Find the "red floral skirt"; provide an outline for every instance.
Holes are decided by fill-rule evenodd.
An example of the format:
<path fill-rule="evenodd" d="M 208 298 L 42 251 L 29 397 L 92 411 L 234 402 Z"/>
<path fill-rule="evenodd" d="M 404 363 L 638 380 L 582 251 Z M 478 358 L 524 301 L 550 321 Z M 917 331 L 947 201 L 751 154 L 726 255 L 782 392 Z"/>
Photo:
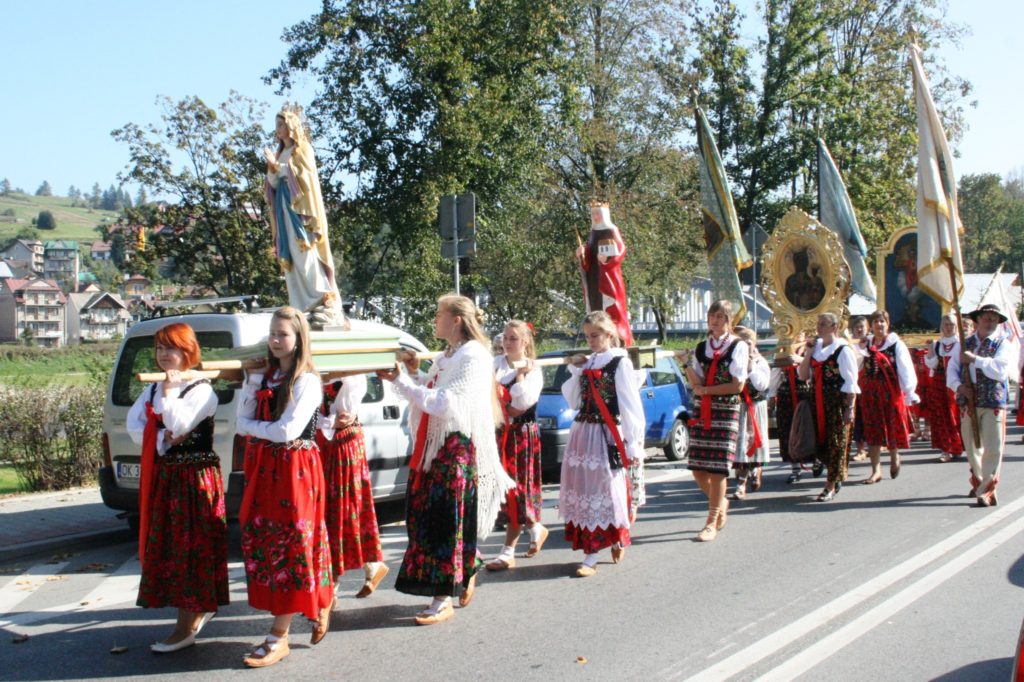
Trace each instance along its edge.
<path fill-rule="evenodd" d="M 629 529 L 611 526 L 607 527 L 601 527 L 591 530 L 579 527 L 570 522 L 566 524 L 565 531 L 566 540 L 571 543 L 573 550 L 581 550 L 586 554 L 592 554 L 618 543 L 625 547 L 631 544 Z"/>
<path fill-rule="evenodd" d="M 954 393 L 947 388 L 943 380 L 936 376 L 929 386 L 930 393 L 928 403 L 930 411 L 929 418 L 931 429 L 931 445 L 942 452 L 957 455 L 963 454 L 964 450 L 961 433 L 960 411 L 956 403 Z"/>
<path fill-rule="evenodd" d="M 224 494 L 219 462 L 216 455 L 204 454 L 183 455 L 192 460 L 180 461 L 157 456 L 150 502 L 152 511 L 137 602 L 139 606 L 150 608 L 170 606 L 195 613 L 216 611 L 229 603 L 227 526 Z"/>
<path fill-rule="evenodd" d="M 506 473 L 516 482 L 516 489 L 507 495 L 515 498 L 516 525 L 521 526 L 540 521 L 542 505 L 541 454 L 540 431 L 535 421 L 524 424 L 511 424 L 502 457 Z M 497 523 L 504 524 L 509 523 L 508 501 L 502 504 Z M 498 440 L 499 449 L 502 442 L 502 436 L 499 431 Z"/>
<path fill-rule="evenodd" d="M 395 585 L 396 591 L 421 596 L 458 595 L 477 571 L 477 484 L 475 447 L 468 437 L 456 432 L 449 435 L 427 471 L 411 471 L 407 493 L 406 521 L 408 544 Z"/>
<path fill-rule="evenodd" d="M 325 486 L 318 448 L 312 443 L 299 447 L 253 439 L 246 454 L 246 499 L 252 499 L 248 509 L 243 500 L 241 542 L 247 578 L 249 605 L 279 615 L 299 613 L 316 620 L 320 609 L 329 606 L 333 599 L 333 593 L 328 536 L 324 520 L 325 508 Z"/>
<path fill-rule="evenodd" d="M 892 398 L 889 387 L 881 373 L 877 377 L 862 375 L 860 382 L 861 394 L 859 400 L 862 409 L 863 421 L 863 437 L 868 446 L 879 446 L 891 449 L 909 449 L 909 438 L 907 413 L 902 394 Z"/>
<path fill-rule="evenodd" d="M 317 432 L 326 487 L 326 503 L 325 518 L 331 553 L 332 571 L 335 581 L 347 570 L 357 569 L 369 562 L 381 562 L 383 558 L 365 449 L 365 442 L 362 426 L 356 423 L 334 433 L 332 441 L 326 441 L 321 431 Z"/>

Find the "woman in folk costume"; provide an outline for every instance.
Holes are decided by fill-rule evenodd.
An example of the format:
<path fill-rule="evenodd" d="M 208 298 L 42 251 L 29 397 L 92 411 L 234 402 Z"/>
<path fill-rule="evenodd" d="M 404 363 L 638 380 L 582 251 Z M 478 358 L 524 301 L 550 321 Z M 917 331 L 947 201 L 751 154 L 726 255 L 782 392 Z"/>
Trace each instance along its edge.
<path fill-rule="evenodd" d="M 818 316 L 816 328 L 818 337 L 804 357 L 799 369 L 802 378 L 811 382 L 817 441 L 817 458 L 827 467 L 827 483 L 817 500 L 821 502 L 831 501 L 847 477 L 848 451 L 855 410 L 856 396 L 859 392 L 857 356 L 846 340 L 839 336 L 839 318 L 832 313 L 824 313 Z"/>
<path fill-rule="evenodd" d="M 850 345 L 854 351 L 858 362 L 858 377 L 862 371 L 867 354 L 869 332 L 870 330 L 867 317 L 860 315 L 851 317 L 849 322 L 850 336 L 851 334 Z M 863 461 L 868 459 L 868 455 L 864 435 L 862 401 L 856 401 L 854 422 L 851 439 L 856 447 L 856 453 L 850 458 L 854 461 Z"/>
<path fill-rule="evenodd" d="M 540 522 L 542 507 L 540 432 L 536 420 L 536 408 L 543 386 L 543 372 L 532 363 L 536 356 L 532 328 L 522 320 L 511 320 L 505 326 L 502 334 L 503 354 L 494 359 L 495 374 L 499 389 L 499 399 L 503 407 L 503 424 L 498 434 L 499 449 L 505 471 L 516 483 L 516 488 L 509 492 L 499 515 L 499 522 L 507 525 L 505 543 L 498 557 L 487 564 L 488 570 L 497 571 L 515 567 L 515 548 L 523 526 L 527 528 L 531 540 L 525 557 L 530 558 L 539 553 L 550 532 Z M 512 365 L 520 362 L 522 366 L 517 368 Z"/>
<path fill-rule="evenodd" d="M 277 150 L 263 149 L 267 165 L 266 185 L 267 203 L 272 208 L 271 223 L 274 248 L 285 277 L 290 305 L 306 313 L 313 313 L 313 319 L 321 325 L 343 322 L 344 318 L 335 279 L 334 265 L 328 237 L 328 225 L 314 153 L 298 107 L 285 106 L 276 117 L 275 136 L 278 142 Z"/>
<path fill-rule="evenodd" d="M 728 505 L 726 494 L 727 477 L 730 465 L 736 458 L 742 388 L 747 379 L 749 360 L 749 346 L 731 333 L 732 305 L 728 300 L 718 300 L 710 306 L 707 316 L 709 330 L 707 340 L 697 346 L 687 367 L 687 373 L 694 395 L 701 399 L 698 417 L 690 422 L 691 445 L 688 460 L 688 467 L 693 473 L 695 480 L 708 499 L 709 507 L 705 526 L 697 535 L 697 540 L 705 542 L 714 540 L 726 524 Z"/>
<path fill-rule="evenodd" d="M 227 563 L 227 520 L 219 458 L 213 449 L 214 416 L 219 402 L 207 379 L 185 381 L 180 374 L 200 362 L 200 349 L 193 331 L 187 324 L 177 323 L 163 327 L 154 335 L 156 362 L 168 377 L 144 389 L 129 411 L 126 429 L 135 443 L 142 445 L 142 475 L 139 494 L 140 506 L 139 554 L 142 572 L 137 604 L 145 608 L 174 607 L 178 608 L 176 628 L 167 639 L 150 645 L 153 652 L 166 653 L 192 646 L 198 633 L 220 607 L 229 603 Z"/>
<path fill-rule="evenodd" d="M 938 461 L 946 463 L 963 456 L 964 449 L 960 429 L 960 411 L 957 405 L 954 393 L 947 388 L 946 373 L 948 365 L 958 343 L 956 314 L 943 315 L 940 325 L 941 337 L 929 346 L 925 361 L 932 373 L 931 380 L 928 385 L 929 394 L 927 400 L 930 412 L 929 421 L 931 425 L 931 445 L 942 453 Z"/>
<path fill-rule="evenodd" d="M 917 377 L 909 351 L 898 335 L 889 331 L 889 314 L 879 309 L 868 318 L 872 330 L 860 379 L 864 424 L 864 434 L 872 464 L 872 474 L 862 483 L 873 484 L 881 481 L 881 450 L 883 446 L 890 450 L 890 476 L 895 479 L 900 471 L 899 449 L 909 447 L 909 434 L 906 407 L 919 401 L 916 393 Z"/>
<path fill-rule="evenodd" d="M 737 327 L 734 332 L 748 346 L 749 356 L 747 381 L 743 388 L 736 458 L 733 466 L 737 476 L 737 485 L 730 499 L 739 500 L 745 499 L 749 480 L 751 492 L 761 489 L 763 467 L 770 461 L 769 446 L 767 404 L 766 398 L 771 378 L 771 369 L 767 361 L 757 350 L 757 337 L 755 331 L 742 327 Z"/>
<path fill-rule="evenodd" d="M 417 625 L 431 625 L 453 617 L 452 597 L 460 593 L 460 606 L 468 606 L 475 595 L 475 582 L 480 564 L 478 546 L 492 528 L 506 494 L 515 484 L 502 469 L 494 432 L 501 423 L 488 340 L 481 329 L 481 314 L 472 301 L 464 296 L 450 295 L 439 298 L 434 324 L 436 337 L 447 342 L 447 350 L 435 360 L 427 374 L 419 373 L 416 359 L 406 362 L 407 375 L 394 370 L 377 372 L 381 377 L 394 382 L 395 390 L 411 403 L 410 430 L 416 434 L 407 493 L 407 530 L 409 542 L 394 589 L 404 593 L 434 597 L 430 605 L 415 615 Z"/>
<path fill-rule="evenodd" d="M 998 501 L 996 494 L 1005 442 L 1005 417 L 1008 399 L 1008 380 L 1013 372 L 1013 344 L 999 326 L 1008 319 L 995 304 L 984 304 L 969 315 L 974 321 L 976 331 L 965 339 L 964 347 L 956 347 L 947 367 L 947 386 L 956 393 L 961 410 L 961 434 L 970 467 L 971 496 L 977 496 L 977 506 L 984 507 L 996 505 Z M 967 413 L 972 399 L 977 419 L 980 447 L 975 446 L 972 419 Z"/>
<path fill-rule="evenodd" d="M 562 464 L 559 513 L 565 524 L 566 538 L 574 550 L 583 550 L 584 558 L 575 570 L 578 577 L 594 576 L 601 549 L 611 547 L 612 560 L 619 564 L 630 541 L 629 534 L 631 509 L 630 486 L 626 471 L 634 460 L 642 460 L 645 422 L 636 373 L 625 349 L 617 347 L 618 338 L 614 321 L 607 313 L 596 311 L 586 316 L 582 329 L 592 354 L 573 356 L 569 369 L 570 377 L 562 384 L 562 392 L 569 406 L 579 409 L 571 426 Z"/>
<path fill-rule="evenodd" d="M 294 613 L 303 614 L 314 623 L 311 644 L 318 644 L 327 633 L 333 597 L 330 547 L 325 521 L 326 489 L 319 450 L 315 438 L 317 417 L 322 398 L 321 381 L 312 362 L 308 324 L 302 312 L 289 306 L 274 311 L 268 337 L 268 361 L 265 373 L 251 375 L 244 386 L 236 427 L 239 435 L 248 436 L 245 461 L 245 489 L 239 515 L 242 549 L 247 579 L 249 605 L 273 613 L 274 619 L 268 635 L 243 660 L 249 668 L 273 665 L 289 654 L 288 633 Z"/>
<path fill-rule="evenodd" d="M 801 463 L 790 458 L 789 453 L 789 434 L 796 407 L 800 400 L 808 399 L 810 395 L 808 382 L 801 380 L 798 374 L 798 366 L 802 360 L 805 338 L 804 332 L 798 332 L 793 345 L 793 355 L 776 355 L 771 372 L 768 394 L 769 407 L 774 407 L 778 432 L 779 455 L 783 462 L 790 462 L 791 471 L 786 484 L 794 484 L 802 478 Z"/>
<path fill-rule="evenodd" d="M 356 374 L 324 385 L 317 438 L 326 486 L 326 500 L 325 519 L 331 552 L 332 574 L 336 585 L 346 570 L 364 569 L 365 582 L 355 597 L 364 598 L 372 594 L 390 570 L 384 562 L 373 500 L 373 492 L 367 460 L 363 430 L 358 418 L 358 408 L 367 390 L 366 374 Z"/>
<path fill-rule="evenodd" d="M 916 392 L 920 400 L 917 404 L 908 406 L 908 416 L 910 423 L 910 427 L 914 440 L 930 439 L 930 428 L 929 417 L 931 409 L 928 399 L 931 393 L 930 382 L 931 373 L 926 361 L 928 351 L 927 347 L 909 349 L 917 378 L 917 387 Z"/>

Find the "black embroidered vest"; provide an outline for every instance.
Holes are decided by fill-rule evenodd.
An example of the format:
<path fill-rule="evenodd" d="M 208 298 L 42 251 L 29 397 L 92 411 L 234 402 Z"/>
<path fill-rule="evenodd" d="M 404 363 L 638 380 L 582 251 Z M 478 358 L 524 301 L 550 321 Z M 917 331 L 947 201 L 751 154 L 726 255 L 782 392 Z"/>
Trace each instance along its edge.
<path fill-rule="evenodd" d="M 594 400 L 592 393 L 591 384 L 596 383 L 597 388 L 616 424 L 621 423 L 617 398 L 615 375 L 617 367 L 623 356 L 616 356 L 600 369 L 602 375 L 598 378 L 594 378 L 584 373 L 580 375 L 581 407 L 575 418 L 576 422 L 583 422 L 603 424 L 604 422 L 597 404 Z"/>

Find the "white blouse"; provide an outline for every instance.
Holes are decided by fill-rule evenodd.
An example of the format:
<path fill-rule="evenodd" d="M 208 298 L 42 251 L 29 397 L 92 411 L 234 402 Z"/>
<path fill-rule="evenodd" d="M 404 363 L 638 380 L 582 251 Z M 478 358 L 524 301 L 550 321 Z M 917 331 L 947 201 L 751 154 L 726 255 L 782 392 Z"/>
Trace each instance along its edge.
<path fill-rule="evenodd" d="M 367 391 L 368 383 L 366 374 L 358 374 L 343 378 L 338 392 L 331 404 L 328 415 L 319 415 L 318 426 L 329 440 L 333 438 L 337 414 L 344 413 L 358 418 L 358 408 Z"/>
<path fill-rule="evenodd" d="M 850 394 L 857 394 L 861 393 L 858 382 L 858 363 L 856 351 L 843 339 L 834 338 L 833 342 L 823 347 L 823 339 L 817 339 L 811 356 L 814 361 L 823 362 L 829 358 L 840 346 L 845 347 L 845 351 L 840 351 L 837 361 L 839 369 L 843 382 L 840 392 Z"/>
<path fill-rule="evenodd" d="M 926 365 L 930 370 L 934 370 L 939 367 L 940 359 L 950 357 L 958 342 L 958 336 L 952 336 L 948 337 L 942 337 L 938 339 L 939 345 L 938 351 L 936 355 L 934 342 L 929 344 L 928 351 L 924 360 Z"/>
<path fill-rule="evenodd" d="M 752 360 L 750 370 L 747 378 L 752 387 L 759 392 L 764 393 L 769 390 L 772 370 L 764 357 L 759 355 L 758 357 Z"/>
<path fill-rule="evenodd" d="M 601 369 L 616 357 L 621 357 L 615 372 L 615 384 L 621 424 L 620 431 L 626 450 L 627 457 L 632 461 L 642 461 L 645 455 L 644 446 L 646 422 L 642 404 L 639 395 L 640 385 L 626 350 L 619 348 L 613 348 L 607 351 L 591 354 L 583 368 L 568 364 L 570 376 L 562 385 L 562 394 L 571 408 L 580 409 L 582 394 L 580 378 L 585 369 Z M 574 427 L 579 423 L 573 422 Z"/>
<path fill-rule="evenodd" d="M 920 401 L 916 393 L 917 381 L 917 375 L 908 348 L 896 333 L 890 332 L 877 350 L 884 350 L 895 345 L 896 370 L 900 385 L 906 405 L 912 405 Z M 874 342 L 874 335 L 868 337 L 870 347 Z"/>
<path fill-rule="evenodd" d="M 996 341 L 1002 336 L 1002 341 L 993 357 L 977 357 L 970 367 L 972 381 L 977 383 L 977 370 L 981 370 L 985 376 L 994 381 L 1008 381 L 1012 364 L 1012 345 L 999 328 L 989 337 Z M 960 354 L 960 347 L 959 343 L 951 352 L 946 374 L 946 383 L 948 388 L 955 392 L 962 382 Z M 977 336 L 976 332 L 971 336 Z"/>
<path fill-rule="evenodd" d="M 728 369 L 731 376 L 741 384 L 747 380 L 749 359 L 749 347 L 747 343 L 740 341 L 735 346 Z M 713 357 L 715 347 L 724 352 L 733 341 L 739 339 L 735 335 L 727 334 L 714 340 L 715 346 L 712 346 L 712 338 L 710 334 L 705 342 L 705 352 L 708 357 Z M 691 367 L 700 378 L 704 379 L 704 372 L 703 368 L 697 359 L 696 353 L 691 353 Z"/>
<path fill-rule="evenodd" d="M 153 410 L 162 417 L 164 428 L 158 431 L 156 451 L 158 455 L 164 455 L 168 448 L 165 442 L 165 435 L 170 434 L 176 437 L 190 433 L 203 420 L 215 414 L 218 403 L 216 395 L 207 381 L 189 390 L 182 398 L 185 387 L 198 382 L 185 382 L 170 386 L 167 397 L 162 396 L 163 382 L 159 382 L 153 385 L 155 389 L 153 403 Z M 128 433 L 134 443 L 141 445 L 147 420 L 145 406 L 150 397 L 152 390 L 148 385 L 135 401 L 129 412 L 126 425 Z"/>
<path fill-rule="evenodd" d="M 517 410 L 525 411 L 537 403 L 540 397 L 543 386 L 543 376 L 542 371 L 539 367 L 535 367 L 520 380 L 514 383 L 509 390 L 511 397 L 511 407 Z M 518 370 L 509 366 L 506 356 L 502 355 L 495 358 L 494 362 L 495 374 L 498 383 L 505 384 L 513 380 Z"/>
<path fill-rule="evenodd" d="M 319 375 L 312 373 L 305 373 L 297 377 L 293 385 L 292 395 L 279 419 L 275 421 L 263 421 L 255 418 L 257 402 L 256 393 L 260 388 L 263 374 L 251 374 L 243 387 L 235 431 L 240 435 L 248 435 L 272 442 L 287 443 L 299 437 L 319 409 L 322 402 L 322 385 Z M 280 376 L 276 376 L 268 382 L 268 388 L 280 385 L 281 381 Z"/>

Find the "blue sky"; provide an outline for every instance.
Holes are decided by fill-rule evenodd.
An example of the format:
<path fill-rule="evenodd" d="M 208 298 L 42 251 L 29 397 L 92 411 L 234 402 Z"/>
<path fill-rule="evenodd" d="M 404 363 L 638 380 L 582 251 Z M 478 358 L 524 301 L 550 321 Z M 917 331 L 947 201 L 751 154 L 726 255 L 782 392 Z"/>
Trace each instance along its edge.
<path fill-rule="evenodd" d="M 32 193 L 46 179 L 58 194 L 65 194 L 70 184 L 88 191 L 96 181 L 106 188 L 127 163 L 126 149 L 110 137 L 109 132 L 129 122 L 142 123 L 157 122 L 159 113 L 154 103 L 159 94 L 176 99 L 195 94 L 211 105 L 224 101 L 231 89 L 271 104 L 273 111 L 283 102 L 260 79 L 285 56 L 286 46 L 279 40 L 283 29 L 311 16 L 319 8 L 320 0 L 247 0 L 183 0 L 163 4 L 113 0 L 92 3 L 51 0 L 4 3 L 4 106 L 0 108 L 0 129 L 5 130 L 0 156 L 0 176 Z M 950 0 L 950 18 L 972 28 L 961 49 L 949 48 L 943 52 L 951 71 L 971 80 L 979 107 L 967 110 L 969 130 L 960 144 L 956 173 L 1007 172 L 1024 169 L 1024 141 L 1019 122 L 1024 106 L 1024 91 L 1018 69 L 1017 33 L 1024 24 L 1024 3 L 1017 0 Z M 292 98 L 302 103 L 311 99 L 316 83 L 300 82 Z"/>

